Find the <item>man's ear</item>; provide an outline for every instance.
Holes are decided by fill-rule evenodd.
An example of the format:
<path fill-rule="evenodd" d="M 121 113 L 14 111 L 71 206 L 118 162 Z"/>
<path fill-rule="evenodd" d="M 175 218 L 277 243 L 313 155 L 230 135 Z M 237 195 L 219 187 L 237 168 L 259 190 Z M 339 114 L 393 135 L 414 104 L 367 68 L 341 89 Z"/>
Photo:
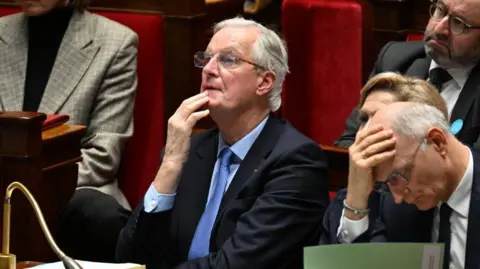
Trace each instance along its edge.
<path fill-rule="evenodd" d="M 447 152 L 447 137 L 445 133 L 440 129 L 435 127 L 433 127 L 428 130 L 426 137 L 428 143 L 431 144 L 435 151 L 439 152 L 442 156 L 445 156 Z"/>
<path fill-rule="evenodd" d="M 268 95 L 273 88 L 275 83 L 276 75 L 274 72 L 268 71 L 264 71 L 263 74 L 258 77 L 258 80 L 256 94 L 259 96 L 263 96 Z"/>

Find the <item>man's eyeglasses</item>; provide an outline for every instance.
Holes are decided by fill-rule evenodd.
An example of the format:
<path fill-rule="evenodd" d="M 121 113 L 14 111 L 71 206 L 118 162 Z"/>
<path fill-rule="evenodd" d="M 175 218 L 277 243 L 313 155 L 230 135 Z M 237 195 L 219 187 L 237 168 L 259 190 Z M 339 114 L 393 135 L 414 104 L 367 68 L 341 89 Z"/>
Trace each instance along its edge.
<path fill-rule="evenodd" d="M 398 189 L 404 191 L 406 188 L 409 182 L 409 177 L 414 166 L 414 162 L 413 162 L 420 148 L 426 143 L 426 139 L 422 139 L 422 140 L 417 147 L 407 163 L 402 170 L 404 171 L 403 173 L 397 171 L 390 174 L 385 181 L 377 182 L 383 184 L 387 185 L 390 189 Z"/>
<path fill-rule="evenodd" d="M 240 65 L 241 62 L 245 62 L 254 66 L 261 69 L 265 69 L 263 67 L 255 63 L 240 57 L 228 52 L 220 52 L 216 54 L 213 54 L 205 52 L 200 51 L 194 54 L 194 66 L 199 68 L 203 68 L 209 63 L 212 58 L 216 57 L 217 62 L 223 67 L 227 69 L 231 69 L 236 68 Z"/>
<path fill-rule="evenodd" d="M 448 10 L 443 4 L 438 2 L 438 0 L 431 0 L 430 11 L 430 15 L 433 19 L 440 20 L 447 16 L 449 16 L 448 20 L 449 28 L 452 33 L 456 35 L 459 35 L 463 33 L 467 29 L 480 29 L 480 26 L 473 26 L 469 24 L 462 19 L 456 16 L 451 15 Z"/>

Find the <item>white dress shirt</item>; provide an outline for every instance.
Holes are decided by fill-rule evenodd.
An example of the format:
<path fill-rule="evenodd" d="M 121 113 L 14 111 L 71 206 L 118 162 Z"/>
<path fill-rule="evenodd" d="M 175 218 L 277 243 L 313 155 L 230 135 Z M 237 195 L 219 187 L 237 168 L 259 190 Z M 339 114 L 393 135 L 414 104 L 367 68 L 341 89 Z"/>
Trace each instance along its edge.
<path fill-rule="evenodd" d="M 453 209 L 450 219 L 451 229 L 450 260 L 450 269 L 461 269 L 465 268 L 466 247 L 469 209 L 470 203 L 473 180 L 473 157 L 470 151 L 469 160 L 467 168 L 459 184 L 446 203 Z M 343 243 L 351 243 L 368 229 L 370 219 L 366 216 L 360 220 L 350 220 L 345 217 L 341 218 L 339 227 L 337 233 L 338 240 Z M 432 242 L 438 242 L 440 216 L 439 215 L 440 202 L 435 211 L 435 215 L 433 223 L 432 236 Z"/>
<path fill-rule="evenodd" d="M 454 106 L 456 103 L 460 93 L 464 86 L 474 66 L 474 65 L 463 68 L 451 68 L 445 69 L 452 77 L 453 79 L 443 84 L 441 88 L 441 95 L 446 102 L 448 110 L 449 116 L 450 117 Z M 432 60 L 430 66 L 429 71 L 440 66 L 436 62 Z"/>

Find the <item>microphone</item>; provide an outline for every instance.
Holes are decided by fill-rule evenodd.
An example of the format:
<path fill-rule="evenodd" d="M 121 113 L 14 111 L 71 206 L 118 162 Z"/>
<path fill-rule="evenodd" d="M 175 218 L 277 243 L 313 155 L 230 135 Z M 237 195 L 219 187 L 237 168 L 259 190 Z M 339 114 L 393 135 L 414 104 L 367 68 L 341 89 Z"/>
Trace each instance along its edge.
<path fill-rule="evenodd" d="M 42 230 L 50 246 L 57 256 L 63 263 L 64 267 L 67 269 L 83 269 L 76 261 L 65 254 L 56 244 L 50 232 L 46 223 L 42 212 L 35 198 L 25 186 L 19 182 L 12 182 L 7 188 L 4 202 L 3 223 L 2 252 L 0 255 L 0 269 L 16 269 L 16 256 L 9 253 L 10 243 L 10 230 L 11 208 L 11 197 L 14 190 L 17 189 L 23 193 L 33 208 Z"/>

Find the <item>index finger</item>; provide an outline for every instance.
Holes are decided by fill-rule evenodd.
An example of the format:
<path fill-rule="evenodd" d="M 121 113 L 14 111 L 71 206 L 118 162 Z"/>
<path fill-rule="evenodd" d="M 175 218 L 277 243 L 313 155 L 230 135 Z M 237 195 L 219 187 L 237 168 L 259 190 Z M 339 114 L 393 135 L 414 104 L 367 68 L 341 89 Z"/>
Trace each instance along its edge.
<path fill-rule="evenodd" d="M 180 116 L 183 120 L 187 120 L 188 117 L 193 113 L 199 109 L 209 101 L 209 99 L 207 95 L 205 95 L 205 96 L 193 99 L 192 100 L 188 102 L 184 101 L 180 106 L 175 113 L 176 114 Z"/>

